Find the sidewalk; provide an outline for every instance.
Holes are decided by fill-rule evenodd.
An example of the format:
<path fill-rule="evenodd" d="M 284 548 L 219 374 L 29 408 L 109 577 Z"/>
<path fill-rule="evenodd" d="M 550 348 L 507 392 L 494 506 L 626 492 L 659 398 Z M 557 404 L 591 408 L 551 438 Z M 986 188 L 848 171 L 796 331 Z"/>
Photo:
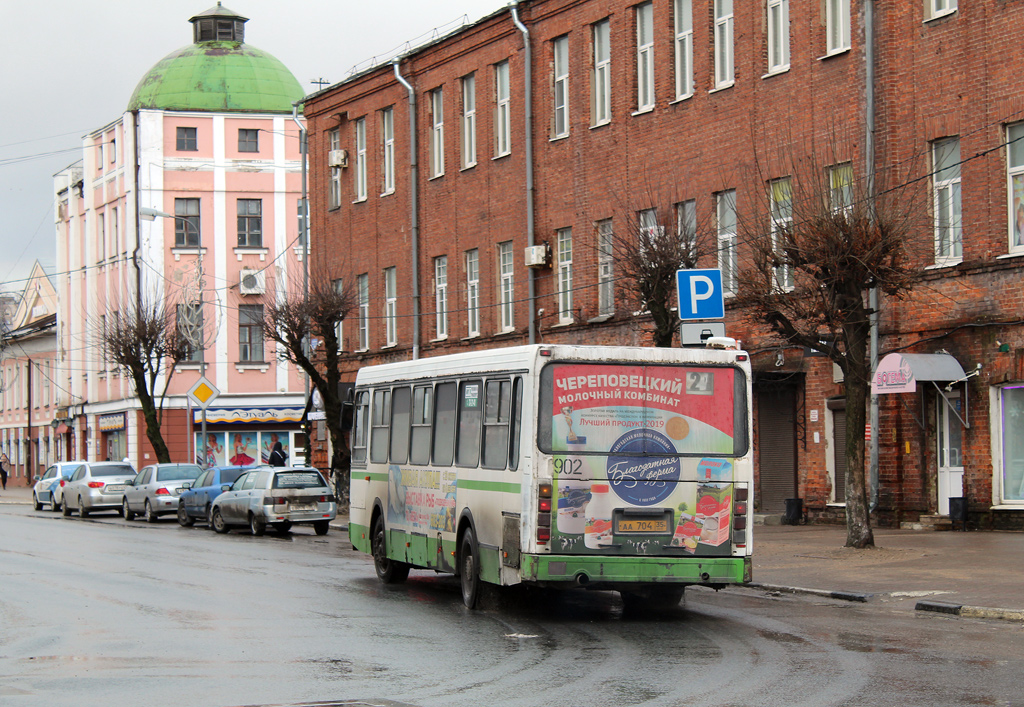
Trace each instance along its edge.
<path fill-rule="evenodd" d="M 797 526 L 754 526 L 753 591 L 793 592 L 851 600 L 899 610 L 935 611 L 969 617 L 1024 621 L 1024 533 L 982 531 L 948 532 L 874 529 L 875 548 L 860 550 L 845 548 L 846 531 L 844 526 L 809 525 Z M 31 489 L 10 484 L 5 492 L 0 492 L 0 504 L 31 504 Z M 347 529 L 348 517 L 341 516 L 331 525 L 336 529 Z"/>

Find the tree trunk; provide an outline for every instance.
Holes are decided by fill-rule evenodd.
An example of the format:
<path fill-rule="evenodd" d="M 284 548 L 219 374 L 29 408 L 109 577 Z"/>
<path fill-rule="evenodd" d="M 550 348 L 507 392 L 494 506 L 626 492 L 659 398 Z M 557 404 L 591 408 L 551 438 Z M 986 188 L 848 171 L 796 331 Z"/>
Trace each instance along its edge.
<path fill-rule="evenodd" d="M 859 322 L 843 327 L 846 338 L 846 368 L 844 372 L 846 411 L 846 441 L 847 473 L 845 492 L 847 532 L 846 547 L 862 548 L 874 545 L 865 481 L 865 436 L 867 404 L 870 375 L 870 362 L 867 357 L 867 341 L 868 327 L 866 314 Z M 877 430 L 872 430 L 872 434 L 878 434 Z"/>
<path fill-rule="evenodd" d="M 162 435 L 158 414 L 153 398 L 150 392 L 144 375 L 140 373 L 133 374 L 135 387 L 146 424 L 146 435 L 155 453 L 157 463 L 171 463 L 170 454 Z"/>

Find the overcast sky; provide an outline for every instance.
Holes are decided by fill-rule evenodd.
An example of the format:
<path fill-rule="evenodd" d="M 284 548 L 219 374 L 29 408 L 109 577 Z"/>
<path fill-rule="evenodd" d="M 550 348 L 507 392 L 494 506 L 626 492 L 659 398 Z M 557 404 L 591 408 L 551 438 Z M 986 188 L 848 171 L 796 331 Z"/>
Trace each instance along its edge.
<path fill-rule="evenodd" d="M 0 224 L 0 288 L 21 290 L 35 260 L 54 273 L 55 255 L 53 174 L 81 158 L 81 136 L 120 118 L 138 81 L 164 56 L 193 41 L 188 19 L 214 6 L 217 0 L 51 0 L 43 3 L 0 0 Z M 372 0 L 294 0 L 288 4 L 272 0 L 223 0 L 227 8 L 248 18 L 245 41 L 273 55 L 289 68 L 309 94 L 319 88 L 310 82 L 321 77 L 335 83 L 344 79 L 352 68 L 378 56 L 389 55 L 407 43 L 424 42 L 435 28 L 447 29 L 457 25 L 464 15 L 472 22 L 506 5 L 504 0 Z"/>

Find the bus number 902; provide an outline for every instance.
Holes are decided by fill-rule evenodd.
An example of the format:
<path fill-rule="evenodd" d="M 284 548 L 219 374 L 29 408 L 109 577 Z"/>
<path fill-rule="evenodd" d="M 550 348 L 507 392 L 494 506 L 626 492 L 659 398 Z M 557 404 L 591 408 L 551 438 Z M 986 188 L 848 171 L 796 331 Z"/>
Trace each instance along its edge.
<path fill-rule="evenodd" d="M 554 472 L 556 476 L 583 476 L 583 461 L 578 458 L 566 458 L 556 457 L 554 460 Z"/>

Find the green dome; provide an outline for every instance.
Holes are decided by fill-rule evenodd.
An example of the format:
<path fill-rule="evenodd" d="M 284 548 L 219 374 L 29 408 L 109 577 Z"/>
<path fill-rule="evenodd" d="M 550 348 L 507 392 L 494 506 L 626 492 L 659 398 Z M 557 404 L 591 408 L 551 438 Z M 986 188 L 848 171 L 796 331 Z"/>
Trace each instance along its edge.
<path fill-rule="evenodd" d="M 276 58 L 252 46 L 236 41 L 203 41 L 189 45 L 170 54 L 155 65 L 138 84 L 128 105 L 128 110 L 147 109 L 224 112 L 261 112 L 292 113 L 293 103 L 305 97 L 303 89 L 292 73 Z"/>

